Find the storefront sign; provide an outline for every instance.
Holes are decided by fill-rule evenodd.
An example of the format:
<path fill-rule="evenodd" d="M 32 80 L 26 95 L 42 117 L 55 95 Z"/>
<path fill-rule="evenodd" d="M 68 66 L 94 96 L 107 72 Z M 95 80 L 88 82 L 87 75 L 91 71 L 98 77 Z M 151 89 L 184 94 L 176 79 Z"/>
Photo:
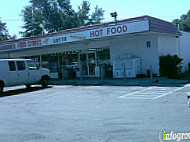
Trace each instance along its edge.
<path fill-rule="evenodd" d="M 148 20 L 141 20 L 143 21 L 139 21 L 117 25 L 112 25 L 110 26 L 97 29 L 89 30 L 78 32 L 71 33 L 59 35 L 45 37 L 43 38 L 38 38 L 31 40 L 24 39 L 16 42 L 11 42 L 6 44 L 0 43 L 0 51 L 9 50 L 17 50 L 25 48 L 39 47 L 43 46 L 61 44 L 67 42 L 72 42 L 85 40 L 97 38 L 107 37 L 111 36 L 127 34 L 141 32 L 148 31 L 149 29 L 149 24 Z"/>
<path fill-rule="evenodd" d="M 32 40 L 28 41 L 28 47 L 32 47 L 41 46 L 42 44 L 41 39 L 36 39 L 38 40 Z"/>
<path fill-rule="evenodd" d="M 117 34 L 126 33 L 127 31 L 127 26 L 125 25 L 121 25 L 123 26 L 110 27 L 103 29 L 98 30 L 90 31 L 90 37 L 95 37 L 104 36 L 108 36 Z M 105 34 L 105 35 L 102 34 L 106 33 Z"/>
<path fill-rule="evenodd" d="M 16 45 L 14 44 L 6 44 L 4 45 L 0 45 L 0 50 L 11 50 L 16 49 Z"/>
<path fill-rule="evenodd" d="M 81 39 L 85 39 L 87 38 L 83 35 L 77 34 L 70 34 L 71 39 L 72 38 Z"/>
<path fill-rule="evenodd" d="M 53 43 L 55 44 L 67 42 L 66 41 L 67 38 L 65 37 L 59 37 L 57 38 L 53 38 Z"/>
<path fill-rule="evenodd" d="M 24 42 L 19 42 L 18 45 L 19 48 L 26 48 L 27 46 L 27 42 L 23 41 Z"/>

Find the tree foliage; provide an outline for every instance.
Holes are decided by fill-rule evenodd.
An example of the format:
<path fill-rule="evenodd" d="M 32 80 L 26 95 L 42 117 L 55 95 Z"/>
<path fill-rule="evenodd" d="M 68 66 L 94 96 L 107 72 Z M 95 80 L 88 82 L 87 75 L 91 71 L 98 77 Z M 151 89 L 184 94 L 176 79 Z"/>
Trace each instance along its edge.
<path fill-rule="evenodd" d="M 6 24 L 7 23 L 3 23 L 0 19 L 0 41 L 7 40 L 11 37 L 10 36 L 7 29 Z"/>
<path fill-rule="evenodd" d="M 43 22 L 41 14 L 41 10 L 37 9 L 35 9 L 31 6 L 27 6 L 25 9 L 25 10 L 22 11 L 23 17 L 23 19 L 25 23 L 23 27 L 25 30 L 26 28 L 25 32 L 22 33 L 23 35 L 27 37 L 40 34 L 44 33 L 43 27 L 43 23 L 41 22 Z"/>
<path fill-rule="evenodd" d="M 101 23 L 101 22 L 103 19 L 104 14 L 104 10 L 103 9 L 98 7 L 98 5 L 96 6 L 94 10 L 96 10 L 90 14 L 90 3 L 87 1 L 82 1 L 84 2 L 80 5 L 82 6 L 78 6 L 78 12 L 76 13 L 77 15 L 77 20 L 78 18 L 77 25 L 78 26 L 84 26 L 88 25 Z"/>
<path fill-rule="evenodd" d="M 180 30 L 190 32 L 190 10 L 187 12 L 188 13 L 183 15 L 179 18 L 181 19 L 175 19 L 174 18 L 173 23 L 177 28 L 179 23 L 179 26 Z"/>
<path fill-rule="evenodd" d="M 22 32 L 23 36 L 27 37 L 41 34 L 48 33 L 56 32 L 61 30 L 73 28 L 83 26 L 87 26 L 85 25 L 100 23 L 103 19 L 104 11 L 102 8 L 98 8 L 98 6 L 95 7 L 95 11 L 90 14 L 90 3 L 84 0 L 80 7 L 79 5 L 77 10 L 79 11 L 75 12 L 70 3 L 70 0 L 30 0 L 31 5 L 27 6 L 22 10 L 22 13 L 24 24 L 23 28 L 26 30 Z"/>
<path fill-rule="evenodd" d="M 98 7 L 98 4 L 95 8 L 95 11 L 92 13 L 91 18 L 92 22 L 91 20 L 92 24 L 96 24 L 101 23 L 101 22 L 103 19 L 104 14 L 104 10 L 103 9 Z"/>
<path fill-rule="evenodd" d="M 163 76 L 171 78 L 179 78 L 179 75 L 181 67 L 181 63 L 183 59 L 180 58 L 176 55 L 170 56 L 172 55 L 168 55 L 166 56 L 161 56 L 160 59 L 160 76 Z"/>

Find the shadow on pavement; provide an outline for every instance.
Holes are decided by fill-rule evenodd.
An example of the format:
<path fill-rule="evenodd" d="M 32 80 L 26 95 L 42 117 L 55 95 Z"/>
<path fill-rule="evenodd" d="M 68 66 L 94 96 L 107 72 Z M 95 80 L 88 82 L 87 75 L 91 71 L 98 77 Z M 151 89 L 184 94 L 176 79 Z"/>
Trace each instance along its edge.
<path fill-rule="evenodd" d="M 25 88 L 15 89 L 17 90 L 12 90 L 4 91 L 1 95 L 0 93 L 0 98 L 5 97 L 11 96 L 18 95 L 25 93 L 33 92 L 46 89 L 51 88 L 53 87 L 51 86 L 46 87 L 48 88 L 36 87 L 32 87 L 29 89 Z"/>

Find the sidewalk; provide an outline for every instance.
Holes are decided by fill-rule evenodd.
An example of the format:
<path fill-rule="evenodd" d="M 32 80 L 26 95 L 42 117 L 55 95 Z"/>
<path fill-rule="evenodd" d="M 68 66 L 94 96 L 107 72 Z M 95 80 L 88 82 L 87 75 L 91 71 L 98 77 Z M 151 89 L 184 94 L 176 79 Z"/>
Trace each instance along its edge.
<path fill-rule="evenodd" d="M 128 78 L 124 80 L 125 79 L 105 79 L 101 80 L 100 78 L 83 78 L 82 80 L 78 79 L 74 79 L 58 80 L 51 80 L 50 79 L 49 84 L 54 85 L 100 85 L 117 86 L 182 86 L 190 82 L 189 80 L 170 79 L 163 77 L 157 77 L 152 79 L 154 80 L 152 81 L 151 82 L 150 78 Z"/>

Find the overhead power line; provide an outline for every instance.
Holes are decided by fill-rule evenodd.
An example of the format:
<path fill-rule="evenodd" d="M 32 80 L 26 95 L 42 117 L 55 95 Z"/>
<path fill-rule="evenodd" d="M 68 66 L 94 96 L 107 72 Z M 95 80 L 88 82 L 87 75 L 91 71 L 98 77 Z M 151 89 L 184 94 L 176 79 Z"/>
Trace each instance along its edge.
<path fill-rule="evenodd" d="M 2 21 L 8 22 L 15 21 L 22 21 L 22 19 L 2 19 Z"/>

